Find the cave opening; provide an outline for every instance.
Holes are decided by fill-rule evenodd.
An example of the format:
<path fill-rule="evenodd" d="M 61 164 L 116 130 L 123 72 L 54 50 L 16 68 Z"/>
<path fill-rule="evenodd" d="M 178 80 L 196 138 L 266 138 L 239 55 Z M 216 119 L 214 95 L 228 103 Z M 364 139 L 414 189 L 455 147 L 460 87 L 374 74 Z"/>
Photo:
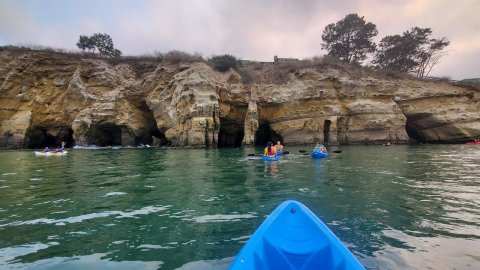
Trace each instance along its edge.
<path fill-rule="evenodd" d="M 59 144 L 57 145 L 61 145 L 61 142 L 65 142 L 66 143 L 65 147 L 69 148 L 74 146 L 75 142 L 73 138 L 73 134 L 74 132 L 72 128 L 66 128 L 68 129 L 63 129 L 59 138 Z"/>
<path fill-rule="evenodd" d="M 118 145 L 122 145 L 122 133 L 121 128 L 115 125 L 99 125 L 101 126 L 92 127 L 90 130 L 88 135 L 89 139 L 89 144 L 95 145 L 100 147 Z"/>
<path fill-rule="evenodd" d="M 418 116 L 411 117 L 407 117 L 406 125 L 405 126 L 406 132 L 409 137 L 410 141 L 415 143 L 416 142 L 422 143 L 426 143 L 424 136 L 423 136 L 418 132 L 419 128 L 420 127 L 416 124 L 414 123 L 422 116 L 416 115 Z"/>
<path fill-rule="evenodd" d="M 244 124 L 245 123 L 229 119 L 221 118 L 220 116 L 220 128 L 218 136 L 218 140 L 217 147 L 241 147 L 244 135 Z"/>
<path fill-rule="evenodd" d="M 147 129 L 142 135 L 135 137 L 135 144 L 138 145 L 143 144 L 147 144 L 157 146 L 166 146 L 172 144 L 166 138 L 165 134 L 158 128 L 156 120 L 153 112 L 144 100 L 138 101 L 138 108 L 143 112 L 146 119 L 146 123 Z"/>
<path fill-rule="evenodd" d="M 258 146 L 265 146 L 269 141 L 273 143 L 275 145 L 277 141 L 281 141 L 283 144 L 283 141 L 282 137 L 273 130 L 271 128 L 269 123 L 265 121 L 266 122 L 261 122 L 257 131 L 255 135 L 255 145 Z"/>
<path fill-rule="evenodd" d="M 165 134 L 155 127 L 150 130 L 150 139 L 149 144 L 153 143 L 155 145 L 161 146 L 165 146 L 170 145 L 170 143 L 166 138 Z"/>
<path fill-rule="evenodd" d="M 405 127 L 407 135 L 408 135 L 409 139 L 413 142 L 426 143 L 425 139 L 419 134 L 415 128 L 410 125 L 409 124 L 407 119 L 407 123 Z"/>
<path fill-rule="evenodd" d="M 324 123 L 323 136 L 324 134 L 324 144 L 328 144 L 329 140 L 330 132 L 331 120 L 325 120 Z"/>
<path fill-rule="evenodd" d="M 63 127 L 59 128 L 58 132 L 55 131 L 56 135 L 52 135 L 48 130 L 48 128 L 42 127 L 32 127 L 26 132 L 25 139 L 25 146 L 28 148 L 38 148 L 53 147 L 57 147 L 61 146 L 61 143 L 64 142 L 66 143 L 66 147 L 70 147 L 74 145 L 73 132 L 71 128 L 67 127 Z"/>

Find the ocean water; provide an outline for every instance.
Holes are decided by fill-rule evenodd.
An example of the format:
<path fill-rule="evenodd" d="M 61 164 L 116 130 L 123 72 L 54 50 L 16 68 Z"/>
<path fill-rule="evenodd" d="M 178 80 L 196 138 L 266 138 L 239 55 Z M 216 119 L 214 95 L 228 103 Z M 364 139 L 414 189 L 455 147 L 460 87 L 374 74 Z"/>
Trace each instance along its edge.
<path fill-rule="evenodd" d="M 163 148 L 72 150 L 65 156 L 37 157 L 30 151 L 0 151 L 0 269 L 225 269 L 254 231 L 276 206 L 287 199 L 295 199 L 303 203 L 319 216 L 368 269 L 480 269 L 480 145 L 422 145 L 418 146 L 340 146 L 329 149 L 343 151 L 323 160 L 313 160 L 298 150 L 310 150 L 305 147 L 285 147 L 290 154 L 275 162 L 264 162 L 247 154 L 261 153 L 261 149 L 167 149 Z"/>

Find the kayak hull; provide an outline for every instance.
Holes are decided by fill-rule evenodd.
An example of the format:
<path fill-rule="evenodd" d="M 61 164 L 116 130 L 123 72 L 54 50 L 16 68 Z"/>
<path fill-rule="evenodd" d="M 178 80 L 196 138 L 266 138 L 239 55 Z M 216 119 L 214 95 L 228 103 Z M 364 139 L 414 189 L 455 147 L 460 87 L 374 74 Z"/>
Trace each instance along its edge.
<path fill-rule="evenodd" d="M 312 152 L 311 155 L 312 158 L 315 159 L 320 159 L 328 157 L 328 153 L 322 152 Z"/>
<path fill-rule="evenodd" d="M 465 144 L 480 144 L 480 142 L 468 142 Z"/>
<path fill-rule="evenodd" d="M 283 154 L 283 150 L 277 150 L 276 153 L 278 155 L 282 155 Z"/>
<path fill-rule="evenodd" d="M 355 257 L 315 214 L 310 211 L 306 206 L 296 201 L 290 200 L 283 203 L 275 209 L 269 217 L 264 221 L 237 255 L 229 267 L 230 270 L 249 269 L 285 269 L 289 270 L 300 269 L 354 269 L 365 269 L 363 266 Z"/>
<path fill-rule="evenodd" d="M 280 159 L 280 157 L 278 156 L 262 156 L 262 160 L 265 161 L 276 161 Z"/>
<path fill-rule="evenodd" d="M 42 152 L 36 151 L 34 152 L 36 156 L 64 156 L 68 153 L 67 151 L 57 152 Z"/>

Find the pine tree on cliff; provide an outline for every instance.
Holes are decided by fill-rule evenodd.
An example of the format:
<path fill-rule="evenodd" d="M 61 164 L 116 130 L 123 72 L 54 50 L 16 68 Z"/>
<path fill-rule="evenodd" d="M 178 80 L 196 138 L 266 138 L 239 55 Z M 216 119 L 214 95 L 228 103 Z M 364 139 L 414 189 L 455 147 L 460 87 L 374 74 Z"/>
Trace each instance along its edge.
<path fill-rule="evenodd" d="M 338 22 L 327 25 L 324 30 L 322 36 L 322 48 L 328 50 L 328 55 L 336 57 L 348 63 L 360 63 L 367 58 L 367 54 L 375 52 L 376 46 L 372 39 L 374 37 L 379 33 L 374 23 L 364 21 L 364 17 L 359 17 L 356 13 L 350 14 Z"/>
<path fill-rule="evenodd" d="M 76 44 L 79 49 L 85 50 L 87 49 L 91 52 L 95 52 L 97 49 L 101 56 L 116 57 L 121 56 L 122 52 L 114 47 L 112 38 L 107 34 L 103 33 L 96 33 L 91 36 L 80 35 L 79 41 Z"/>
<path fill-rule="evenodd" d="M 401 35 L 386 36 L 380 41 L 378 50 L 373 61 L 379 68 L 414 74 L 420 78 L 426 77 L 444 54 L 443 49 L 447 47 L 450 43 L 445 37 L 438 39 L 431 39 L 430 36 L 432 32 L 430 28 L 423 28 L 415 27 L 410 30 L 405 32 Z"/>

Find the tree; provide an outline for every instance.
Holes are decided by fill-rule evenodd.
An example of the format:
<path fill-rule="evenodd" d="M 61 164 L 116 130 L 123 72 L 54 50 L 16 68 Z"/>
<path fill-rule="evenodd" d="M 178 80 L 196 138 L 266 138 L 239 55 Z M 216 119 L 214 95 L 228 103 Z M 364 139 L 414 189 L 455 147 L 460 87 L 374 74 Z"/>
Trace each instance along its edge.
<path fill-rule="evenodd" d="M 116 57 L 121 56 L 122 52 L 114 47 L 112 38 L 107 34 L 103 33 L 94 33 L 91 37 L 80 35 L 79 41 L 77 43 L 77 47 L 83 50 L 87 49 L 90 51 L 91 49 L 94 53 L 96 49 L 102 55 L 112 57 Z"/>
<path fill-rule="evenodd" d="M 90 37 L 82 35 L 80 35 L 79 41 L 76 43 L 77 47 L 83 50 L 87 50 L 86 49 L 90 51 L 93 50 L 95 50 L 95 46 L 92 41 Z"/>
<path fill-rule="evenodd" d="M 322 36 L 323 41 L 321 45 L 323 49 L 327 49 L 330 56 L 334 56 L 348 63 L 360 63 L 367 58 L 367 54 L 375 52 L 376 46 L 372 39 L 374 37 L 378 34 L 378 31 L 375 24 L 365 21 L 364 17 L 360 17 L 355 13 L 353 14 L 349 14 L 344 18 L 336 23 L 327 25 L 324 30 Z"/>
<path fill-rule="evenodd" d="M 236 69 L 237 67 L 237 60 L 234 56 L 227 54 L 224 55 L 214 56 L 209 59 L 209 61 L 213 66 L 213 67 L 219 71 L 224 72 L 228 71 L 231 68 Z"/>
<path fill-rule="evenodd" d="M 405 32 L 401 35 L 385 36 L 380 42 L 373 61 L 378 67 L 385 69 L 407 73 L 411 73 L 421 78 L 426 77 L 444 54 L 443 49 L 451 43 L 445 37 L 438 39 L 431 39 L 430 36 L 432 32 L 430 28 L 423 28 L 415 27 L 410 30 Z"/>
<path fill-rule="evenodd" d="M 417 77 L 422 78 L 427 77 L 435 65 L 439 63 L 440 58 L 446 54 L 446 52 L 442 50 L 447 47 L 451 43 L 444 37 L 438 39 L 431 39 L 430 42 L 424 49 L 421 53 L 419 59 L 420 59 L 418 68 L 417 69 Z"/>

